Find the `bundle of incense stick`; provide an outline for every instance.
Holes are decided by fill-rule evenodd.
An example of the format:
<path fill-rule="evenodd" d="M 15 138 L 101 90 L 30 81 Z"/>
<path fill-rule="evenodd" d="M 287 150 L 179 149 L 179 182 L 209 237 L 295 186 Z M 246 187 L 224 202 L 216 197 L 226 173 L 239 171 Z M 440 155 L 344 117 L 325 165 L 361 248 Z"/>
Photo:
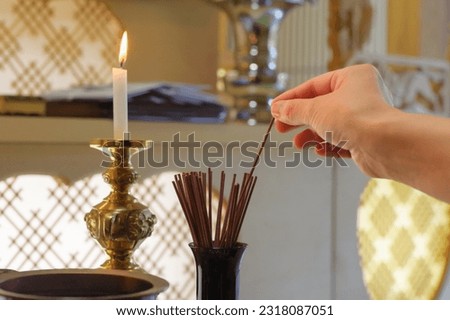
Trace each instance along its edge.
<path fill-rule="evenodd" d="M 221 172 L 219 194 L 217 211 L 213 213 L 213 177 L 212 170 L 209 168 L 207 173 L 201 172 L 193 172 L 177 174 L 173 183 L 178 198 L 190 229 L 194 244 L 199 247 L 210 248 L 228 248 L 232 247 L 236 244 L 254 188 L 256 183 L 257 177 L 253 176 L 254 170 L 259 161 L 260 156 L 274 122 L 272 119 L 254 162 L 250 173 L 245 173 L 241 182 L 237 183 L 236 174 L 234 174 L 229 189 L 226 208 L 224 210 L 225 198 L 225 189 L 226 179 L 224 171 Z"/>
<path fill-rule="evenodd" d="M 196 246 L 209 248 L 214 247 L 226 248 L 234 246 L 238 238 L 257 178 L 246 173 L 240 185 L 236 180 L 236 174 L 233 177 L 228 195 L 228 202 L 224 210 L 225 198 L 225 172 L 221 172 L 220 186 L 217 211 L 213 212 L 212 170 L 208 168 L 208 173 L 196 172 L 177 174 L 173 183 L 178 197 L 190 229 L 193 241 Z"/>

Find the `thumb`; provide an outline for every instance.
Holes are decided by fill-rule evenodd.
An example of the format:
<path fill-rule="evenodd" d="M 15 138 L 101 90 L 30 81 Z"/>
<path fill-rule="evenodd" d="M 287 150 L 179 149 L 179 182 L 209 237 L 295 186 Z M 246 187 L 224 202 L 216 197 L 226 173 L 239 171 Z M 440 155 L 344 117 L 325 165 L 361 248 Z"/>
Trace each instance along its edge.
<path fill-rule="evenodd" d="M 273 117 L 277 120 L 285 124 L 293 126 L 305 125 L 309 125 L 318 112 L 317 107 L 320 97 L 314 97 L 316 98 L 305 99 L 301 99 L 279 100 L 274 102 L 271 107 L 271 112 Z"/>

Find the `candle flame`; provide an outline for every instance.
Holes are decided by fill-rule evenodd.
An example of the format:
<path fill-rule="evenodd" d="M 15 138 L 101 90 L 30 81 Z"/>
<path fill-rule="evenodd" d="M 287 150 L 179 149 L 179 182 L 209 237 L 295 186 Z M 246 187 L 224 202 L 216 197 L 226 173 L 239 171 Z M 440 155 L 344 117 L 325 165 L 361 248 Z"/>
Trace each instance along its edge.
<path fill-rule="evenodd" d="M 121 41 L 120 47 L 119 58 L 119 64 L 121 68 L 124 66 L 127 59 L 128 43 L 128 37 L 127 32 L 126 30 L 123 34 Z"/>

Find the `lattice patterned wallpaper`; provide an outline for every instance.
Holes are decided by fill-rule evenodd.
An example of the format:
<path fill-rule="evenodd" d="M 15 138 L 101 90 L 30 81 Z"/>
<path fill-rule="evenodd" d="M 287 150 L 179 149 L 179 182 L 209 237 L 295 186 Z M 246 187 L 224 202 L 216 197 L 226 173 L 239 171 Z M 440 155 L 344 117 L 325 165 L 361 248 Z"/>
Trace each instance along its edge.
<path fill-rule="evenodd" d="M 109 192 L 109 186 L 103 182 L 101 175 L 97 174 L 69 184 L 56 177 L 39 175 L 27 175 L 12 177 L 0 182 L 0 257 L 0 267 L 23 271 L 39 269 L 69 268 L 97 268 L 107 258 L 100 247 L 89 235 L 84 220 L 84 215 L 91 210 L 92 206 L 101 201 Z M 191 238 L 188 227 L 171 184 L 173 173 L 167 172 L 160 175 L 144 178 L 134 186 L 132 193 L 139 201 L 148 205 L 150 209 L 157 217 L 158 221 L 151 237 L 145 240 L 134 256 L 139 265 L 149 273 L 165 278 L 170 284 L 169 290 L 160 295 L 160 299 L 195 299 L 195 267 L 189 245 Z"/>
<path fill-rule="evenodd" d="M 111 79 L 111 68 L 117 61 L 118 44 L 123 29 L 121 24 L 104 3 L 94 0 L 1 0 L 0 8 L 0 94 L 23 95 L 38 95 L 44 91 L 52 89 L 67 88 L 71 86 L 109 83 Z"/>

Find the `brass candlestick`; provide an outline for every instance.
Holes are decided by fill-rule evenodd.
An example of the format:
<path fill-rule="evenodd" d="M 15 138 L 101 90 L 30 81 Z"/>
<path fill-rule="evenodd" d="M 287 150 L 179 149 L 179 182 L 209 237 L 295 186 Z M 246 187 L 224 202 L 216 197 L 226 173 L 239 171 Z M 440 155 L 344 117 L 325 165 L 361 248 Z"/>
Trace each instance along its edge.
<path fill-rule="evenodd" d="M 88 229 L 91 235 L 104 249 L 110 258 L 102 264 L 102 268 L 131 270 L 140 268 L 137 264 L 133 262 L 133 252 L 144 240 L 152 234 L 156 220 L 155 215 L 151 213 L 147 207 L 140 203 L 129 192 L 129 187 L 137 180 L 138 175 L 131 165 L 130 157 L 148 148 L 150 142 L 142 140 L 96 140 L 91 142 L 91 147 L 99 150 L 110 157 L 111 161 L 107 163 L 107 168 L 103 175 L 104 181 L 111 185 L 111 193 L 91 210 L 85 217 Z"/>

